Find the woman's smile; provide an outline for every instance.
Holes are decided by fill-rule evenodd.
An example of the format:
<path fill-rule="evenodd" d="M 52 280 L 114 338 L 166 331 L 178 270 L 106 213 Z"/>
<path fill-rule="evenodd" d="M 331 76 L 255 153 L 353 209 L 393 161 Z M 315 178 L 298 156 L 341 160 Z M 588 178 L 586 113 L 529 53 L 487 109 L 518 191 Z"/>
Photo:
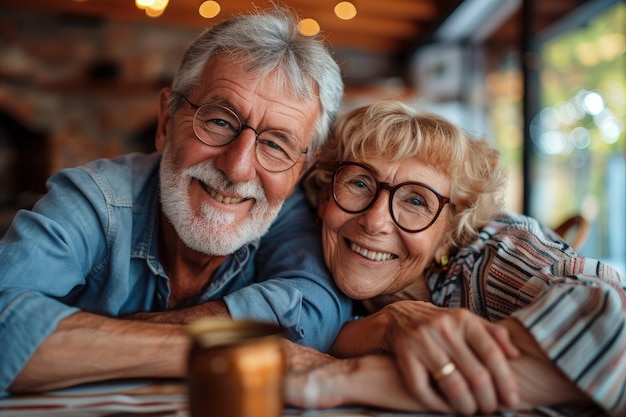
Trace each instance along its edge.
<path fill-rule="evenodd" d="M 352 241 L 345 239 L 346 242 L 349 248 L 354 252 L 369 260 L 376 261 L 385 261 L 397 258 L 398 256 L 394 254 L 390 253 L 377 251 L 370 249 L 365 248 L 359 245 Z"/>

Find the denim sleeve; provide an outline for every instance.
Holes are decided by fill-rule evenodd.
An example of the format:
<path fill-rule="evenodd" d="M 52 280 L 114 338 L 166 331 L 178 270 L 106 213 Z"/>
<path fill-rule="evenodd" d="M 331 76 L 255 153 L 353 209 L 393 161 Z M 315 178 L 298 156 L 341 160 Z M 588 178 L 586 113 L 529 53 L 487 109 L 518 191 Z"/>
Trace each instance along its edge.
<path fill-rule="evenodd" d="M 326 351 L 351 313 L 351 301 L 336 287 L 323 259 L 320 227 L 314 223 L 314 214 L 299 187 L 286 202 L 268 233 L 261 241 L 260 246 L 255 258 L 256 270 L 255 283 L 228 295 L 224 299 L 232 317 L 269 320 L 279 324 L 285 329 L 286 335 L 292 341 Z"/>
<path fill-rule="evenodd" d="M 59 321 L 78 310 L 63 299 L 79 291 L 84 282 L 85 269 L 90 267 L 86 259 L 94 258 L 103 248 L 104 237 L 99 226 L 101 219 L 85 194 L 98 193 L 92 182 L 84 181 L 86 185 L 81 188 L 64 173 L 52 178 L 48 183 L 49 191 L 35 206 L 32 211 L 23 210 L 17 213 L 8 231 L 0 242 L 0 338 L 2 345 L 0 364 L 0 394 L 5 391 L 36 349 L 55 329 Z M 79 179 L 83 175 L 74 170 Z"/>

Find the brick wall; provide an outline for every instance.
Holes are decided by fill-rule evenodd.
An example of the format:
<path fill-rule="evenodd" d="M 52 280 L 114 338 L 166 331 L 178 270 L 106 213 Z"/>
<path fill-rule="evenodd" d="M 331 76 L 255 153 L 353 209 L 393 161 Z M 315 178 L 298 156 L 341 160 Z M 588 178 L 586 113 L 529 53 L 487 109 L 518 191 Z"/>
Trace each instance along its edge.
<path fill-rule="evenodd" d="M 0 113 L 13 119 L 32 131 L 42 133 L 49 142 L 50 173 L 62 168 L 82 163 L 100 157 L 110 157 L 133 150 L 152 150 L 152 141 L 141 141 L 142 132 L 149 131 L 156 117 L 158 93 L 161 87 L 169 84 L 185 47 L 198 34 L 198 29 L 160 28 L 145 25 L 110 23 L 90 18 L 28 14 L 7 10 L 0 10 Z"/>
<path fill-rule="evenodd" d="M 167 28 L 135 24 L 109 23 L 94 18 L 26 13 L 0 7 L 0 236 L 2 236 L 17 209 L 30 206 L 45 190 L 45 179 L 58 170 L 102 157 L 112 157 L 132 151 L 152 151 L 159 89 L 170 83 L 186 46 L 198 33 L 199 29 Z"/>

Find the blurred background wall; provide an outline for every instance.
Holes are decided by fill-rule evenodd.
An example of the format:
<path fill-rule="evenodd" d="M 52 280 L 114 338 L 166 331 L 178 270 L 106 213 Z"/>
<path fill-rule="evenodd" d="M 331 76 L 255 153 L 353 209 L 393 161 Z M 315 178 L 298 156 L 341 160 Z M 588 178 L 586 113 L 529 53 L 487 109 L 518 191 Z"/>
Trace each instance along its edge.
<path fill-rule="evenodd" d="M 285 2 L 304 18 L 315 19 L 341 67 L 346 85 L 345 109 L 386 97 L 399 97 L 446 116 L 476 136 L 485 137 L 502 152 L 510 176 L 506 208 L 532 215 L 551 227 L 572 214 L 581 213 L 591 224 L 589 237 L 580 253 L 607 260 L 623 272 L 626 259 L 626 3 L 618 0 L 565 0 L 550 2 L 538 0 L 354 0 L 355 16 L 339 17 L 335 0 L 293 0 Z M 200 0 L 171 0 L 157 17 L 129 0 L 20 0 L 0 0 L 0 235 L 5 230 L 17 208 L 30 207 L 45 190 L 45 179 L 57 170 L 102 157 L 108 158 L 131 151 L 152 152 L 159 90 L 170 83 L 184 48 L 203 28 L 252 7 L 251 0 L 225 0 L 218 15 L 208 18 L 199 15 Z"/>

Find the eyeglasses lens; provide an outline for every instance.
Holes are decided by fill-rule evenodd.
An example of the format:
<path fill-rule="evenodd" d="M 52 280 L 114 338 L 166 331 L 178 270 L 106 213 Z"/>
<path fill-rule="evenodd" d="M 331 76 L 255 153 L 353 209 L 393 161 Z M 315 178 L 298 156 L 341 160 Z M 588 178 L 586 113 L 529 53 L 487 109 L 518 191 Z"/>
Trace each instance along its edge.
<path fill-rule="evenodd" d="M 220 146 L 228 144 L 238 137 L 244 128 L 254 130 L 256 137 L 256 154 L 261 165 L 269 171 L 276 172 L 284 171 L 294 166 L 303 152 L 299 142 L 292 136 L 282 131 L 273 129 L 257 133 L 253 128 L 243 125 L 237 114 L 225 107 L 206 103 L 198 108 L 194 117 L 193 126 L 196 136 L 204 143 L 211 146 Z"/>
<path fill-rule="evenodd" d="M 381 188 L 389 188 L 391 203 L 391 214 L 394 221 L 402 228 L 409 231 L 418 231 L 428 227 L 438 214 L 440 206 L 439 198 L 432 190 L 422 185 L 414 183 L 407 183 L 398 187 L 390 186 L 383 187 L 369 170 L 359 165 L 346 164 L 341 166 L 336 170 L 333 181 L 333 194 L 336 202 L 340 208 L 349 213 L 360 213 L 370 208 L 378 197 Z"/>

